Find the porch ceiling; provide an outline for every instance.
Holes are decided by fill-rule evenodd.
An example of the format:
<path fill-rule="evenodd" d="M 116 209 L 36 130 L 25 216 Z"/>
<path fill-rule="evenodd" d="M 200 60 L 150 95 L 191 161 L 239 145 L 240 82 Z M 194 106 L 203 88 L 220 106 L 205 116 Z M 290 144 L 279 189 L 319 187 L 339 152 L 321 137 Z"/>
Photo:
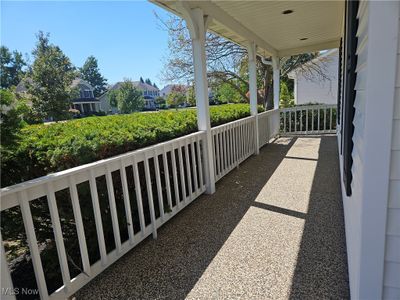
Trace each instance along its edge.
<path fill-rule="evenodd" d="M 205 14 L 211 16 L 212 20 L 208 29 L 245 47 L 248 41 L 254 41 L 258 47 L 258 55 L 267 56 L 273 55 L 284 56 L 339 47 L 343 19 L 344 7 L 344 1 L 224 1 L 206 0 L 204 1 L 186 1 L 185 5 L 191 8 L 202 8 Z M 159 0 L 152 0 L 152 2 L 180 16 L 181 1 Z M 288 10 L 294 11 L 288 14 L 282 14 Z"/>

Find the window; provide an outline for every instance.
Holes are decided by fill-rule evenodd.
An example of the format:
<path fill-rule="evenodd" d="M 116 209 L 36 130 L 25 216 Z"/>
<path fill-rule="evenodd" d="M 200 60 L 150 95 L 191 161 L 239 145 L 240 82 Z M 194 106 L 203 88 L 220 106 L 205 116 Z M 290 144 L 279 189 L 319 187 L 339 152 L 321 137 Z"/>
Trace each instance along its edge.
<path fill-rule="evenodd" d="M 354 128 L 353 121 L 355 113 L 354 103 L 356 94 L 355 88 L 356 78 L 356 74 L 357 56 L 356 52 L 357 48 L 357 33 L 358 25 L 357 14 L 359 2 L 357 1 L 346 1 L 346 35 L 345 39 L 346 43 L 345 56 L 345 72 L 343 72 L 345 77 L 343 93 L 343 104 L 342 108 L 343 112 L 342 126 L 343 168 L 343 179 L 347 196 L 351 196 L 352 192 L 351 190 L 352 174 L 351 170 L 353 162 L 352 156 L 353 144 L 353 139 Z"/>
<path fill-rule="evenodd" d="M 84 97 L 83 95 L 83 98 L 93 98 L 93 92 L 89 90 L 84 90 L 83 93 Z"/>

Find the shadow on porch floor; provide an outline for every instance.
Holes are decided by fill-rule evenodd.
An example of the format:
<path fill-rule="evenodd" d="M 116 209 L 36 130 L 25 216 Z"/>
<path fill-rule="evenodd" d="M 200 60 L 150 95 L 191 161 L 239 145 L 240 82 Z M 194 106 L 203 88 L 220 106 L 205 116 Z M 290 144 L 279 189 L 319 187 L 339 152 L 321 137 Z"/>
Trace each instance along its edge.
<path fill-rule="evenodd" d="M 201 196 L 159 230 L 157 240 L 148 238 L 105 271 L 76 294 L 76 299 L 228 299 L 236 298 L 247 299 L 341 299 L 349 297 L 343 212 L 340 188 L 337 146 L 335 136 L 303 137 L 281 138 L 261 149 L 260 155 L 251 157 L 235 170 L 219 181 L 215 194 Z"/>

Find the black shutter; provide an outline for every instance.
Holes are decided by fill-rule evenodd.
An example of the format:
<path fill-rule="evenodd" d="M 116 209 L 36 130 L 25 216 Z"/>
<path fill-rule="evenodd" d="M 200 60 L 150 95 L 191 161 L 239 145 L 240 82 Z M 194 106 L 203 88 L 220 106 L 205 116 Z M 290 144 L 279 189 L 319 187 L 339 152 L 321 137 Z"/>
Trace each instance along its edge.
<path fill-rule="evenodd" d="M 352 192 L 351 190 L 352 174 L 351 170 L 353 162 L 352 156 L 354 127 L 353 122 L 355 112 L 354 103 L 356 94 L 355 90 L 357 57 L 356 53 L 357 47 L 357 37 L 356 35 L 358 27 L 357 13 L 359 2 L 357 1 L 346 1 L 347 8 L 346 46 L 346 72 L 344 93 L 343 112 L 344 112 L 342 125 L 343 131 L 342 130 L 343 138 L 343 178 L 347 196 L 350 196 Z"/>
<path fill-rule="evenodd" d="M 338 65 L 338 79 L 337 98 L 337 124 L 340 124 L 341 118 L 341 105 L 342 99 L 341 95 L 342 89 L 342 66 L 343 62 L 342 61 L 343 43 L 343 39 L 341 37 L 339 50 Z"/>

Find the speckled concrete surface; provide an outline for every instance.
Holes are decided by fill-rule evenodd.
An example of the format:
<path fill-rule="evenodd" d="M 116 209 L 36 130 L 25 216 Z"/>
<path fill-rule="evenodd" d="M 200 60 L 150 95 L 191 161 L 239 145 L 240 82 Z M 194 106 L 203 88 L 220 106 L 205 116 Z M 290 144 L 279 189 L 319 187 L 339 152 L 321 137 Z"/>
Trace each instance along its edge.
<path fill-rule="evenodd" d="M 315 137 L 282 138 L 262 149 L 259 156 L 253 156 L 217 183 L 217 192 L 213 195 L 203 195 L 159 230 L 158 240 L 148 239 L 127 254 L 76 294 L 77 299 L 285 299 L 345 299 L 349 297 L 343 216 L 340 192 L 336 136 Z"/>

